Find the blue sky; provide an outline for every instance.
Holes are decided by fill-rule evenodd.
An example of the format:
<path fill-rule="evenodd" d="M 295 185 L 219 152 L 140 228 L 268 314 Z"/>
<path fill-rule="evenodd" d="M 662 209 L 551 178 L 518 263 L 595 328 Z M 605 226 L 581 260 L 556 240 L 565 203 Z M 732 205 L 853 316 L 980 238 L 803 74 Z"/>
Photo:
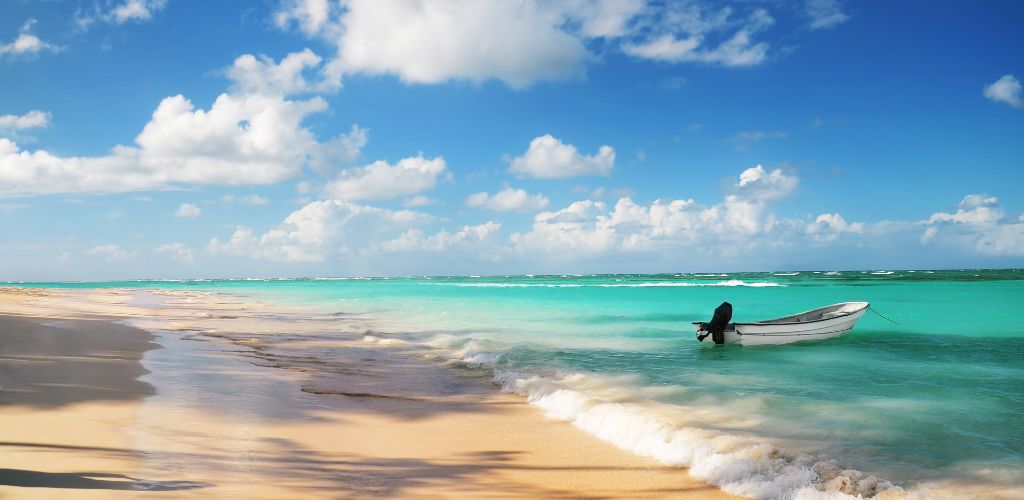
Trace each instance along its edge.
<path fill-rule="evenodd" d="M 891 268 L 1014 267 L 1024 266 L 1024 59 L 1024 7 L 1017 2 L 688 1 L 664 3 L 641 0 L 544 2 L 268 0 L 264 2 L 195 2 L 180 0 L 12 1 L 0 10 L 0 280 L 46 280 L 258 276 L 649 272 Z"/>

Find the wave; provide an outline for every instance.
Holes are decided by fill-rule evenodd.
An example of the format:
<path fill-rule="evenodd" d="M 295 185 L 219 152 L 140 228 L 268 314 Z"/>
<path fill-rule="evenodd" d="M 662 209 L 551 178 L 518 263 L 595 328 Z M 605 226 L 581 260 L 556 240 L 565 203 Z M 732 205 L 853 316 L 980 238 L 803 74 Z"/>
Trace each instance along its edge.
<path fill-rule="evenodd" d="M 427 343 L 448 352 L 453 363 L 489 369 L 502 391 L 521 395 L 551 418 L 568 422 L 594 436 L 632 453 L 656 459 L 665 465 L 688 468 L 691 475 L 714 485 L 731 494 L 756 498 L 789 498 L 805 500 L 870 498 L 883 492 L 886 498 L 904 497 L 908 492 L 890 482 L 843 466 L 835 459 L 825 459 L 779 447 L 755 436 L 736 435 L 700 427 L 699 422 L 730 417 L 704 408 L 691 408 L 654 401 L 654 397 L 667 391 L 686 391 L 681 387 L 643 387 L 637 377 L 628 375 L 613 376 L 584 373 L 554 373 L 546 376 L 501 365 L 504 352 L 498 345 L 444 334 Z"/>
<path fill-rule="evenodd" d="M 491 288 L 577 288 L 586 287 L 609 288 L 636 288 L 659 287 L 699 287 L 716 286 L 733 287 L 737 286 L 756 287 L 781 287 L 786 285 L 772 282 L 745 282 L 741 280 L 729 280 L 712 283 L 678 282 L 667 281 L 663 282 L 619 283 L 598 283 L 590 284 L 568 283 L 422 283 L 426 285 Z"/>

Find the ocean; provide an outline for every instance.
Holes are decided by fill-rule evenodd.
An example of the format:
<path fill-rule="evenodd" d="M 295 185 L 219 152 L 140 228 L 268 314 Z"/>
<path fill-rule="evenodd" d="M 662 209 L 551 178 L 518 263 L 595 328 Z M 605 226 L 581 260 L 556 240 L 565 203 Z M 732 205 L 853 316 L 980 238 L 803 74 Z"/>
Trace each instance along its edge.
<path fill-rule="evenodd" d="M 16 284 L 22 286 L 161 288 L 212 291 L 336 315 L 366 327 L 358 330 L 368 343 L 398 339 L 450 362 L 489 371 L 501 389 L 521 394 L 553 418 L 562 419 L 626 450 L 690 469 L 690 473 L 737 494 L 762 498 L 821 498 L 826 490 L 871 496 L 882 492 L 945 496 L 1024 496 L 1024 434 L 1019 426 L 1024 414 L 1024 270 L 918 270 L 817 272 L 370 278 L 322 278 L 275 280 L 202 280 Z M 870 310 L 847 335 L 831 340 L 762 347 L 698 344 L 690 322 L 707 321 L 723 300 L 734 304 L 734 321 L 769 319 L 844 301 L 866 301 L 892 323 Z"/>

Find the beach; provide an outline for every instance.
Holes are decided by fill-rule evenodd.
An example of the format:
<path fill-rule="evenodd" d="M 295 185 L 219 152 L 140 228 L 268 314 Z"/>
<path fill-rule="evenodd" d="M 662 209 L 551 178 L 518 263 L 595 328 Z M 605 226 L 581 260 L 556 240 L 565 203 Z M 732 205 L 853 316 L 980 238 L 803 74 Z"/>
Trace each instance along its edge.
<path fill-rule="evenodd" d="M 287 316 L 270 314 L 257 303 L 220 295 L 186 292 L 153 293 L 119 288 L 75 290 L 3 287 L 0 296 L 0 498 L 167 496 L 258 498 L 366 497 L 469 498 L 729 498 L 720 489 L 690 476 L 686 470 L 630 453 L 545 414 L 518 395 L 500 392 L 485 371 L 446 364 L 403 349 L 399 342 L 368 341 L 364 332 L 345 329 L 342 318 L 305 313 Z M 331 348 L 332 358 L 317 358 L 272 346 L 269 337 L 310 350 Z"/>

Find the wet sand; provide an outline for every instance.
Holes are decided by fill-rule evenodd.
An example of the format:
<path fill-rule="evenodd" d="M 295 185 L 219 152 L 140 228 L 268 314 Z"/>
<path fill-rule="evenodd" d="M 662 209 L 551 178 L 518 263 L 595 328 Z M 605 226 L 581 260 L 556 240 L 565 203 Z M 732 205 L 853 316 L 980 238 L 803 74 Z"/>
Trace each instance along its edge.
<path fill-rule="evenodd" d="M 0 498 L 38 497 L 199 496 L 214 498 L 363 498 L 367 497 L 470 498 L 727 498 L 720 490 L 688 476 L 685 469 L 667 467 L 604 443 L 563 422 L 551 420 L 517 396 L 500 393 L 480 371 L 451 368 L 399 349 L 367 346 L 359 335 L 343 342 L 296 332 L 291 342 L 332 348 L 330 364 L 272 347 L 265 340 L 293 327 L 300 332 L 304 320 L 261 321 L 259 306 L 215 302 L 184 293 L 173 307 L 135 301 L 133 291 L 79 291 L 0 288 Z M 113 321 L 130 322 L 145 331 Z"/>

